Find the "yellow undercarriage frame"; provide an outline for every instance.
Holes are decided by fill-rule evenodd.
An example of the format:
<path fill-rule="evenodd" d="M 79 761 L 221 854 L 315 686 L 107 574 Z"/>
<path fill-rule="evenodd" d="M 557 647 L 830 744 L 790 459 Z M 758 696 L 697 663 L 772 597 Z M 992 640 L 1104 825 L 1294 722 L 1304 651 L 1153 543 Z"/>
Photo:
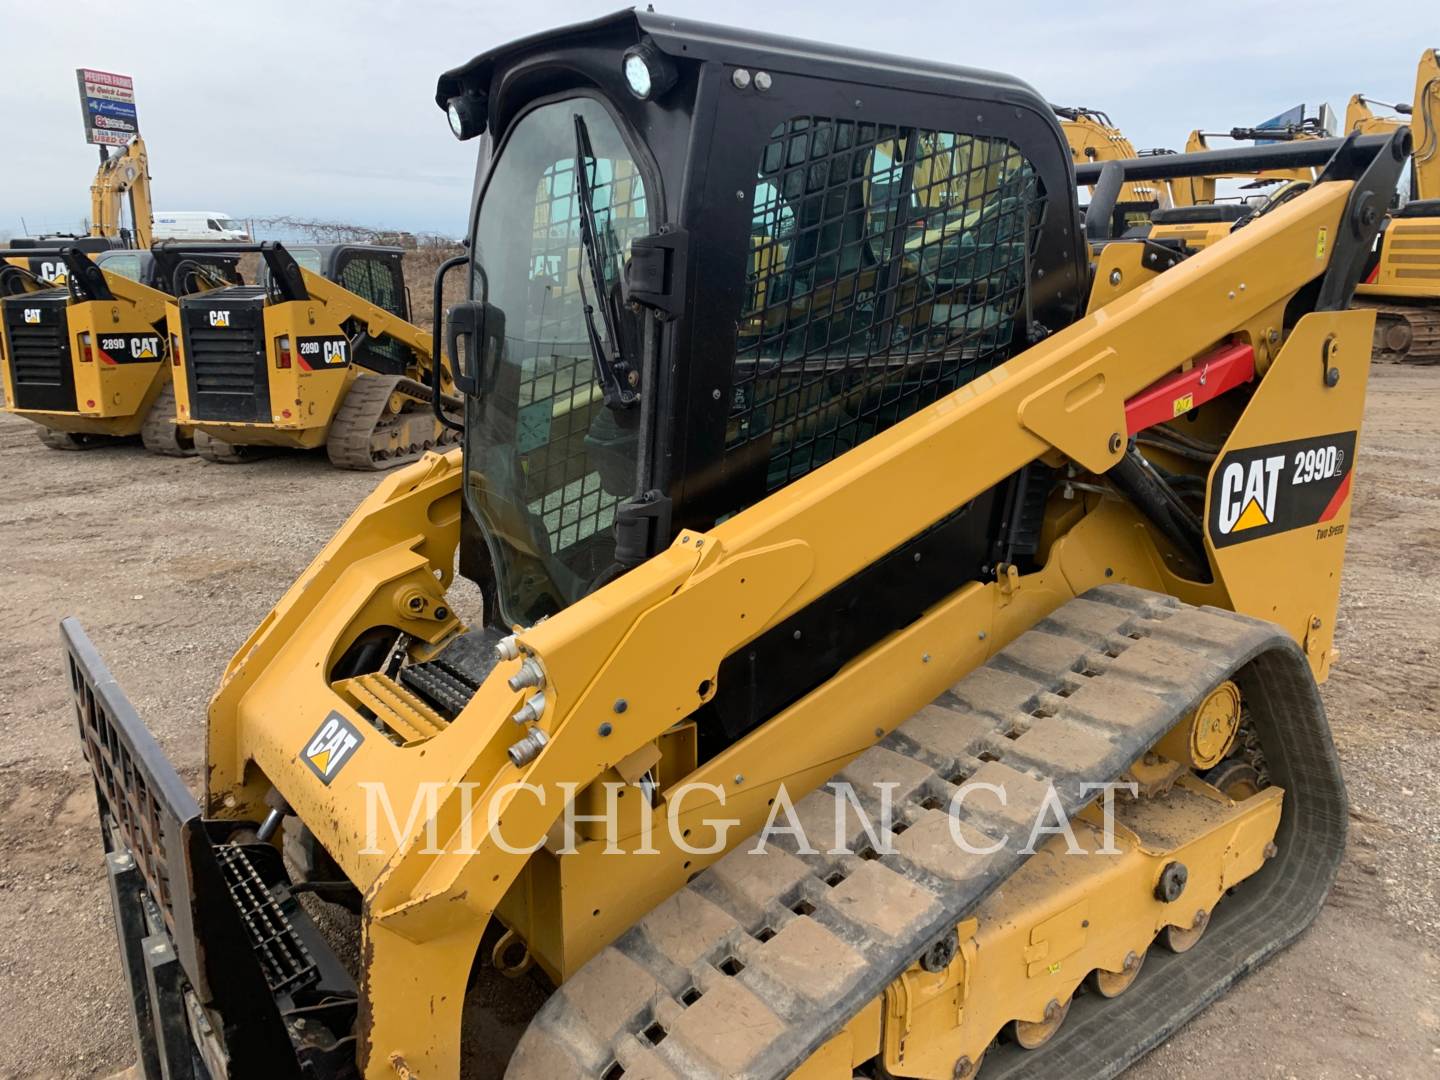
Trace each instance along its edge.
<path fill-rule="evenodd" d="M 212 703 L 209 723 L 207 813 L 256 820 L 272 783 L 364 895 L 361 1059 L 367 1078 L 456 1076 L 465 987 L 484 928 L 497 916 L 524 936 L 538 963 L 559 982 L 719 854 L 699 858 L 678 849 L 666 827 L 652 830 L 658 854 L 612 869 L 592 839 L 563 859 L 546 849 L 564 800 L 538 801 L 520 781 L 551 792 L 617 778 L 714 693 L 720 660 L 1035 458 L 1101 475 L 1122 456 L 1125 401 L 1225 339 L 1253 343 L 1260 378 L 1243 409 L 1223 399 L 1202 410 L 1231 451 L 1360 428 L 1374 314 L 1362 311 L 1311 313 L 1281 335 L 1286 301 L 1326 268 L 1352 184 L 1327 182 L 1164 273 L 1136 281 L 1077 323 L 706 533 L 686 532 L 642 566 L 518 637 L 546 671 L 545 752 L 520 768 L 505 753 L 522 732 L 510 720 L 529 694 L 506 686 L 520 661 L 501 662 L 452 724 L 406 745 L 367 736 L 329 784 L 301 761 L 300 752 L 332 710 L 361 730 L 375 730 L 327 673 L 363 631 L 381 625 L 405 631 L 418 658 L 463 628 L 444 592 L 452 580 L 462 510 L 460 453 L 433 455 L 384 479 L 236 654 Z M 1170 546 L 1124 501 L 1084 494 L 1051 502 L 1040 570 L 967 585 L 684 779 L 723 789 L 732 844 L 759 828 L 781 783 L 798 799 L 1059 605 L 1099 584 L 1124 583 L 1270 619 L 1301 644 L 1318 679 L 1328 670 L 1350 498 L 1340 500 L 1325 530 L 1294 529 L 1254 542 L 1208 547 L 1215 580 L 1205 585 L 1176 576 Z M 948 1052 L 974 1045 L 975 1031 L 952 1010 L 957 985 L 1020 985 L 1019 971 L 988 966 L 981 944 L 1059 964 L 1052 983 L 1026 973 L 1022 995 L 1038 1025 L 1067 978 L 1092 966 L 1124 975 L 1124 958 L 1159 928 L 1135 886 L 1163 851 L 1136 824 L 1126 853 L 1094 874 L 1026 895 L 1024 902 L 1055 913 L 1054 953 L 980 913 L 945 980 L 901 980 L 852 1025 L 851 1041 L 908 1068 L 927 1051 L 904 1033 L 949 1021 Z M 1211 879 L 1214 891 L 1250 869 L 1274 818 L 1276 795 L 1234 803 L 1210 790 L 1184 792 L 1201 809 L 1183 845 L 1200 864 L 1237 845 L 1246 855 Z M 366 847 L 367 784 L 384 783 L 401 817 L 428 785 L 439 792 L 433 813 L 417 814 L 401 841 Z M 1072 926 L 1074 903 L 1091 888 L 1113 899 L 1114 918 L 1082 935 Z M 702 829 L 719 801 L 694 796 L 678 815 L 681 828 Z M 494 805 L 505 822 L 503 847 L 465 811 Z M 1333 385 L 1322 378 L 1321 357 L 1341 372 Z M 426 846 L 432 821 L 441 853 Z"/>

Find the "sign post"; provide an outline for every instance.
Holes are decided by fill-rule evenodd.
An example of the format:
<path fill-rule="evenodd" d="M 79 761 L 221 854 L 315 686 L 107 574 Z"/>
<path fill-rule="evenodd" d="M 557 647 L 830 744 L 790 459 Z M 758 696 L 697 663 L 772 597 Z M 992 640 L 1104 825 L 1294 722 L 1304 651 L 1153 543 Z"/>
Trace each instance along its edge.
<path fill-rule="evenodd" d="M 130 76 L 82 68 L 76 71 L 87 138 L 87 142 L 100 146 L 103 154 L 106 146 L 126 146 L 138 133 L 138 117 L 135 102 L 133 81 Z"/>

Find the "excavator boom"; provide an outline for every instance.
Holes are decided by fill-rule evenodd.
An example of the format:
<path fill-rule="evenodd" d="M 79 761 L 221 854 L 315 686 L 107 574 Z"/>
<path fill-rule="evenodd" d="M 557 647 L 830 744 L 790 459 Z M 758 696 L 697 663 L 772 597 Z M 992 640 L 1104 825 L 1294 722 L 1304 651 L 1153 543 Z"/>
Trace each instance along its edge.
<path fill-rule="evenodd" d="M 121 246 L 149 249 L 153 241 L 153 207 L 151 202 L 148 157 L 143 139 L 137 135 L 120 153 L 112 155 L 101 147 L 102 160 L 91 187 L 91 235 L 113 238 L 123 242 Z M 128 200 L 133 236 L 127 237 L 123 224 L 123 208 Z"/>

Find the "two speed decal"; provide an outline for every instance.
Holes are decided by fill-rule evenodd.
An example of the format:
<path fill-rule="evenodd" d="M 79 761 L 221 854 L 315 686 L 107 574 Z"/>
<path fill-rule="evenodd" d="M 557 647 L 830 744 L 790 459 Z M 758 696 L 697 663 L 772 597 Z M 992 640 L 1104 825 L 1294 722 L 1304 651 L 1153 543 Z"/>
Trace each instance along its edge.
<path fill-rule="evenodd" d="M 1325 522 L 1334 518 L 1347 498 L 1352 476 L 1357 433 L 1353 431 L 1237 450 L 1225 454 L 1214 471 L 1210 494 L 1209 529 L 1212 543 L 1218 548 Z"/>

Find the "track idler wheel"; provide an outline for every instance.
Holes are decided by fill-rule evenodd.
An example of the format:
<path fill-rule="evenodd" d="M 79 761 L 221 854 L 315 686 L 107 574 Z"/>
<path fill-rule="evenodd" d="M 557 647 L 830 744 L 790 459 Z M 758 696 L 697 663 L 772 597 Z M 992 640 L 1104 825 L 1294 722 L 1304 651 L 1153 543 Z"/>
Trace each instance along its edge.
<path fill-rule="evenodd" d="M 1011 1035 L 1015 1042 L 1025 1050 L 1035 1050 L 1046 1044 L 1061 1028 L 1069 1012 L 1072 998 L 1067 998 L 1063 1004 L 1057 999 L 1052 999 L 1046 1006 L 1044 1019 L 1037 1021 L 1026 1021 L 1016 1020 L 1011 1022 Z"/>
<path fill-rule="evenodd" d="M 1094 992 L 1107 999 L 1118 997 L 1132 986 L 1139 974 L 1144 962 L 1145 954 L 1132 951 L 1126 955 L 1121 971 L 1113 972 L 1097 969 L 1091 972 L 1089 978 L 1089 986 Z"/>

